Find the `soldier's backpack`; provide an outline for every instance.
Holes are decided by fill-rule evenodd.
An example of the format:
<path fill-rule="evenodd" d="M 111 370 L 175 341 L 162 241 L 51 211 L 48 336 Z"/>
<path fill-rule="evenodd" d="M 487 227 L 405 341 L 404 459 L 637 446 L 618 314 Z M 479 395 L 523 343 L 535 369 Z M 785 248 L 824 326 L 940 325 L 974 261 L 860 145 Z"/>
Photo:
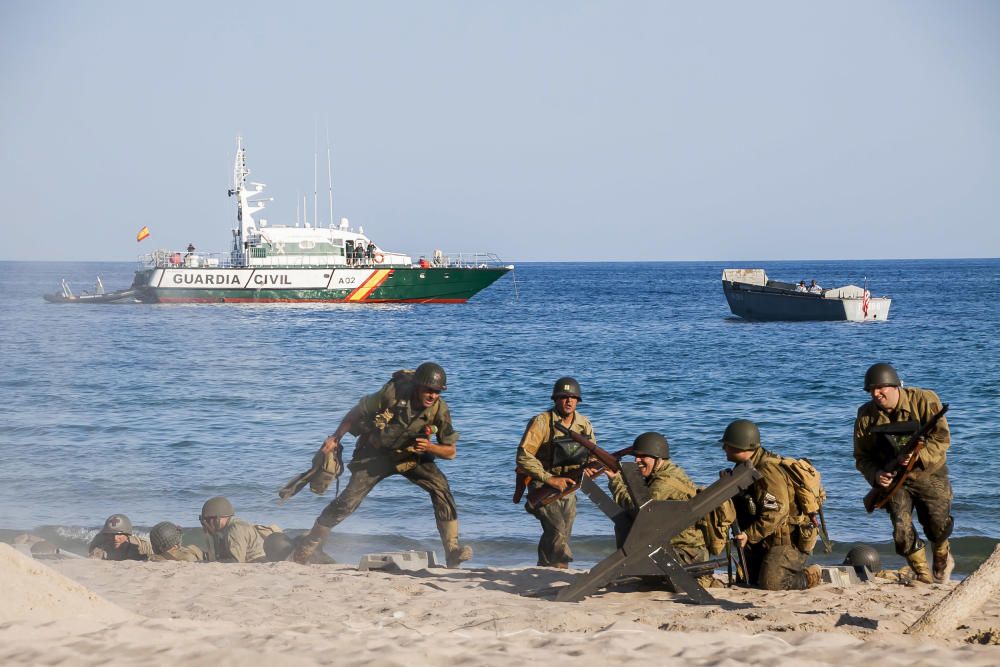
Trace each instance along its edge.
<path fill-rule="evenodd" d="M 788 457 L 781 457 L 780 466 L 788 482 L 794 507 L 790 513 L 790 523 L 797 527 L 797 536 L 793 535 L 800 550 L 807 554 L 812 552 L 819 536 L 820 511 L 827 498 L 825 490 L 822 485 L 820 473 L 807 458 L 796 459 Z"/>

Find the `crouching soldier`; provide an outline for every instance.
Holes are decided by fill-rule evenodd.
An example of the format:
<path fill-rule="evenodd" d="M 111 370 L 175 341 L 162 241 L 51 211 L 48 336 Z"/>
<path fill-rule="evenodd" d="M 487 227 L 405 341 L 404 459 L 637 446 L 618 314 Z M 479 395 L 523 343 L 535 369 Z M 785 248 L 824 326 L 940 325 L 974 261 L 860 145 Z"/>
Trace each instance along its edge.
<path fill-rule="evenodd" d="M 738 547 L 745 550 L 748 571 L 747 580 L 751 585 L 770 590 L 794 590 L 814 587 L 821 583 L 821 569 L 816 565 L 805 567 L 809 554 L 799 549 L 799 528 L 792 515 L 796 510 L 789 482 L 781 467 L 781 457 L 762 448 L 759 429 L 752 421 L 739 419 L 729 424 L 720 442 L 730 462 L 739 463 L 749 460 L 762 477 L 733 499 L 739 526 L 743 529 L 735 537 Z"/>
<path fill-rule="evenodd" d="M 205 554 L 200 548 L 194 545 L 182 545 L 182 528 L 171 522 L 160 522 L 153 527 L 150 532 L 150 541 L 154 554 L 150 557 L 150 561 L 178 561 L 199 562 L 205 560 Z"/>
<path fill-rule="evenodd" d="M 133 528 L 130 520 L 125 514 L 113 514 L 106 520 L 102 529 L 93 539 L 87 548 L 90 558 L 96 559 L 120 561 L 127 560 L 136 560 L 145 561 L 153 554 L 152 547 L 148 541 L 133 534 Z"/>
<path fill-rule="evenodd" d="M 414 371 L 398 370 L 380 390 L 364 397 L 345 415 L 335 432 L 326 438 L 320 450 L 325 455 L 342 447 L 341 440 L 348 432 L 359 437 L 350 463 L 351 479 L 345 490 L 323 510 L 309 533 L 299 542 L 292 558 L 304 565 L 328 537 L 333 527 L 352 514 L 376 485 L 386 478 L 398 474 L 426 491 L 430 496 L 448 567 L 455 568 L 472 557 L 472 547 L 460 545 L 457 508 L 446 477 L 435 463 L 435 458 L 454 459 L 459 435 L 453 428 L 449 408 L 440 395 L 446 388 L 446 374 L 442 367 L 432 362 L 424 362 Z M 437 444 L 429 439 L 435 432 Z"/>
<path fill-rule="evenodd" d="M 697 488 L 684 471 L 670 459 L 669 443 L 661 433 L 647 432 L 637 437 L 633 444 L 633 452 L 637 466 L 645 481 L 651 500 L 674 500 L 685 501 L 695 497 Z M 703 533 L 696 525 L 692 525 L 673 537 L 670 542 L 681 564 L 686 565 L 708 561 L 709 554 Z M 626 509 L 634 509 L 634 504 L 622 475 L 608 469 L 609 488 L 617 504 Z M 703 587 L 715 586 L 715 579 L 708 573 L 697 578 Z"/>
<path fill-rule="evenodd" d="M 256 526 L 234 516 L 236 510 L 227 498 L 219 496 L 212 498 L 205 502 L 199 519 L 206 535 L 207 545 L 206 560 L 210 562 L 225 562 L 232 563 L 263 562 L 267 560 L 263 546 L 263 538 Z"/>

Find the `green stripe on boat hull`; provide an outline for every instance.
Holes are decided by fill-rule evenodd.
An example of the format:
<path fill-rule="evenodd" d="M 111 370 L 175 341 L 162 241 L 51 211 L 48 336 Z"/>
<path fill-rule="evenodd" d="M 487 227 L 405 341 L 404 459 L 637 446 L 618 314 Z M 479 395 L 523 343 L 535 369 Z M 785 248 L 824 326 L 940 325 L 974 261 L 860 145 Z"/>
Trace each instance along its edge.
<path fill-rule="evenodd" d="M 305 288 L 199 286 L 195 287 L 149 285 L 155 271 L 151 269 L 137 271 L 134 283 L 144 301 L 154 303 L 264 303 L 287 302 L 400 303 L 463 303 L 510 271 L 508 267 L 468 268 L 419 268 L 401 267 L 396 269 L 368 294 L 356 294 L 364 291 L 362 285 L 354 285 L 349 288 Z M 204 269 L 206 274 L 212 273 L 213 269 Z"/>

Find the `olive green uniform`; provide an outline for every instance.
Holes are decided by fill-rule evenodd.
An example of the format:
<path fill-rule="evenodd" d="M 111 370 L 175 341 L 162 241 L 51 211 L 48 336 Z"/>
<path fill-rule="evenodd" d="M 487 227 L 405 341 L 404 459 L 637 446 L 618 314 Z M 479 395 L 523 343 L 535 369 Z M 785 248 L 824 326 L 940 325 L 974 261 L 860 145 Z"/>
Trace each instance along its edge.
<path fill-rule="evenodd" d="M 146 561 L 153 555 L 151 544 L 145 539 L 135 535 L 128 535 L 128 540 L 119 548 L 115 548 L 114 534 L 100 533 L 93 538 L 88 547 L 88 553 L 91 558 L 116 561 L 133 560 Z"/>
<path fill-rule="evenodd" d="M 212 562 L 236 562 L 241 563 L 266 561 L 266 557 L 263 547 L 263 539 L 255 526 L 241 519 L 232 516 L 222 530 L 212 533 L 206 532 L 207 549 L 205 560 Z"/>
<path fill-rule="evenodd" d="M 457 509 L 447 478 L 434 462 L 434 456 L 428 453 L 418 454 L 408 451 L 407 447 L 418 437 L 425 437 L 425 427 L 436 427 L 436 441 L 443 445 L 455 445 L 460 435 L 454 430 L 448 405 L 441 397 L 429 409 L 414 409 L 410 399 L 416 387 L 412 380 L 389 381 L 378 391 L 361 399 L 355 408 L 359 413 L 359 424 L 357 432 L 352 431 L 358 438 L 351 462 L 348 467 L 352 474 L 346 489 L 323 510 L 316 523 L 331 529 L 352 514 L 376 485 L 389 476 L 400 474 L 430 494 L 436 520 L 440 522 L 457 521 Z"/>
<path fill-rule="evenodd" d="M 953 496 L 946 463 L 947 451 L 950 446 L 950 430 L 943 415 L 924 440 L 924 446 L 912 471 L 885 507 L 891 518 L 896 553 L 905 557 L 920 551 L 924 545 L 918 538 L 913 525 L 912 514 L 914 509 L 928 539 L 936 544 L 944 541 L 950 536 L 953 526 L 951 507 Z M 918 424 L 924 424 L 941 409 L 941 401 L 933 391 L 912 387 L 899 387 L 899 402 L 895 410 L 888 412 L 883 410 L 872 400 L 859 407 L 854 428 L 854 455 L 856 467 L 873 487 L 877 485 L 877 476 L 896 456 L 900 448 L 908 444 L 897 437 L 886 435 L 883 431 L 893 429 L 889 425 L 907 422 L 915 429 Z"/>
<path fill-rule="evenodd" d="M 697 488 L 684 471 L 669 459 L 660 459 L 659 465 L 645 481 L 651 500 L 675 500 L 684 501 L 693 498 L 697 492 Z M 709 557 L 703 533 L 693 524 L 672 538 L 671 543 L 681 564 L 690 564 L 706 561 Z M 617 475 L 609 480 L 609 488 L 617 504 L 626 509 L 634 509 L 633 503 L 622 475 Z"/>
<path fill-rule="evenodd" d="M 589 452 L 570 438 L 561 435 L 555 430 L 554 423 L 561 418 L 554 409 L 539 414 L 529 421 L 517 451 L 516 462 L 518 467 L 531 477 L 531 487 L 540 488 L 551 477 L 575 474 L 589 458 Z M 576 514 L 576 494 L 572 493 L 559 500 L 535 509 L 525 508 L 540 521 L 543 531 L 538 547 L 538 565 L 545 566 L 567 564 L 573 560 L 571 548 L 569 543 Z M 584 436 L 596 444 L 592 426 L 587 418 L 575 411 L 569 429 Z"/>
<path fill-rule="evenodd" d="M 162 553 L 151 556 L 149 561 L 175 561 L 200 562 L 206 559 L 205 553 L 198 547 L 194 545 L 190 545 L 180 546 L 178 545 Z"/>
<path fill-rule="evenodd" d="M 751 584 L 769 590 L 796 590 L 808 588 L 808 581 L 804 572 L 809 555 L 798 548 L 798 528 L 794 523 L 792 515 L 797 513 L 790 483 L 781 468 L 781 458 L 759 446 L 749 460 L 762 476 L 748 489 L 733 498 L 739 524 L 749 540 L 745 552 L 748 570 L 748 580 Z"/>

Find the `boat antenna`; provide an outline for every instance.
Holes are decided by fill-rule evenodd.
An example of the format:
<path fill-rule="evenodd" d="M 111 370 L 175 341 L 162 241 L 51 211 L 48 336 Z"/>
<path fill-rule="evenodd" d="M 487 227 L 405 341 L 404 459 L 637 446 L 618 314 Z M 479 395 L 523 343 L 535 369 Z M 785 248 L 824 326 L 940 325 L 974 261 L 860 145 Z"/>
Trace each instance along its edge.
<path fill-rule="evenodd" d="M 300 223 L 301 216 L 300 215 L 301 207 L 300 209 L 300 204 L 298 200 L 298 196 L 297 194 L 296 207 L 296 226 L 298 227 Z"/>
<path fill-rule="evenodd" d="M 318 116 L 314 122 L 314 226 L 318 226 Z"/>
<path fill-rule="evenodd" d="M 327 149 L 328 177 L 329 199 L 330 228 L 334 227 L 333 206 L 332 175 L 331 156 L 329 132 L 329 123 L 327 117 L 326 122 L 326 139 Z"/>

